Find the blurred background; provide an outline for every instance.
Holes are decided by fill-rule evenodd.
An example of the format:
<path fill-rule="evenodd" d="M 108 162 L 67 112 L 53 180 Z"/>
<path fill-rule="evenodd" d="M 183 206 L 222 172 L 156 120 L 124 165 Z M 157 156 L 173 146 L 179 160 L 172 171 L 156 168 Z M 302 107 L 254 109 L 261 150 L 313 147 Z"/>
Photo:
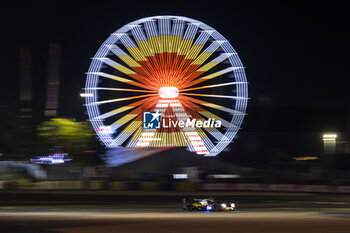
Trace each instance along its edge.
<path fill-rule="evenodd" d="M 339 4 L 324 5 L 320 3 L 307 5 L 258 3 L 252 4 L 237 3 L 230 5 L 219 3 L 211 7 L 205 7 L 191 1 L 185 5 L 180 2 L 167 7 L 158 3 L 141 5 L 134 7 L 130 4 L 111 1 L 100 1 L 89 4 L 72 3 L 66 4 L 60 1 L 50 1 L 50 3 L 37 3 L 9 4 L 5 6 L 1 15 L 2 37 L 0 108 L 0 189 L 65 189 L 142 190 L 250 190 L 301 191 L 314 188 L 324 192 L 343 192 L 350 181 L 349 106 L 349 93 L 345 81 L 346 77 L 345 30 L 345 9 Z M 183 15 L 202 21 L 215 28 L 229 40 L 238 52 L 246 70 L 249 86 L 249 101 L 246 118 L 238 135 L 225 152 L 214 158 L 206 158 L 193 154 L 182 148 L 149 149 L 140 151 L 135 149 L 106 150 L 100 143 L 88 121 L 83 99 L 80 95 L 85 83 L 85 73 L 89 66 L 91 58 L 108 35 L 122 26 L 136 19 L 159 14 Z M 274 184 L 287 184 L 287 186 L 270 186 Z"/>
<path fill-rule="evenodd" d="M 274 232 L 349 232 L 350 197 L 349 90 L 347 83 L 348 75 L 348 8 L 340 1 L 269 2 L 265 1 L 141 1 L 8 1 L 1 3 L 0 24 L 1 67 L 0 104 L 0 232 L 52 233 L 127 232 L 183 232 L 247 232 L 255 233 Z M 104 41 L 113 32 L 132 21 L 153 15 L 175 15 L 189 17 L 203 22 L 214 28 L 230 41 L 243 63 L 249 84 L 249 97 L 247 113 L 238 134 L 230 145 L 216 157 L 205 157 L 190 152 L 184 148 L 149 148 L 145 149 L 125 148 L 107 149 L 102 145 L 89 122 L 82 94 L 91 59 Z M 236 203 L 237 212 L 233 213 L 187 213 L 181 209 L 183 197 L 206 198 L 211 197 Z"/>

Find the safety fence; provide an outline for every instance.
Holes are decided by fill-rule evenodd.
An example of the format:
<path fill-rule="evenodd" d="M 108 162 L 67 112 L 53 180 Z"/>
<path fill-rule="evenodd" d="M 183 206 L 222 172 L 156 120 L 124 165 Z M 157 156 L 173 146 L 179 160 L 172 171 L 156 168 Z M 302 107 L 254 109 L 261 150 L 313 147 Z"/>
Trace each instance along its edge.
<path fill-rule="evenodd" d="M 305 193 L 350 193 L 350 185 L 328 185 L 306 184 L 272 184 L 250 183 L 203 183 L 200 187 L 200 191 L 244 191 L 267 192 L 284 192 Z"/>
<path fill-rule="evenodd" d="M 41 182 L 30 183 L 18 182 L 8 182 L 0 183 L 0 189 L 6 189 L 45 190 L 100 190 L 123 191 L 175 191 L 184 192 L 199 191 L 199 184 L 194 182 L 173 182 L 169 183 L 165 182 L 123 182 L 113 181 L 109 182 L 103 181 L 43 181 Z"/>
<path fill-rule="evenodd" d="M 20 182 L 0 181 L 0 189 L 11 190 L 17 189 L 32 190 L 89 190 L 134 191 L 166 191 L 189 192 L 205 191 L 210 192 L 221 191 L 240 191 L 263 192 L 283 192 L 306 193 L 350 193 L 350 185 L 327 185 L 305 184 L 273 184 L 251 183 L 209 183 L 187 182 L 132 182 L 110 181 L 99 181 L 45 181 L 32 183 L 28 182 Z"/>

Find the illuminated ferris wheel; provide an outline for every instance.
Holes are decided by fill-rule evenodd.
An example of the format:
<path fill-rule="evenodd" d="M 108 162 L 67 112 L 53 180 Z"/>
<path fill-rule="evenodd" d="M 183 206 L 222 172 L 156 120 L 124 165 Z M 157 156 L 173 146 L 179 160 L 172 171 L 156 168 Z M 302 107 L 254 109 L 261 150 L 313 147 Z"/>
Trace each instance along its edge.
<path fill-rule="evenodd" d="M 145 18 L 129 23 L 110 35 L 108 39 L 103 43 L 92 60 L 87 76 L 85 89 L 86 97 L 86 105 L 90 121 L 100 139 L 106 147 L 186 147 L 191 151 L 208 156 L 214 156 L 221 152 L 234 138 L 241 125 L 245 115 L 248 98 L 248 88 L 244 68 L 236 52 L 230 44 L 218 31 L 199 21 L 184 17 L 172 16 L 157 16 Z M 151 121 L 157 120 L 159 124 L 155 127 L 146 127 L 145 120 L 146 113 L 153 114 Z"/>

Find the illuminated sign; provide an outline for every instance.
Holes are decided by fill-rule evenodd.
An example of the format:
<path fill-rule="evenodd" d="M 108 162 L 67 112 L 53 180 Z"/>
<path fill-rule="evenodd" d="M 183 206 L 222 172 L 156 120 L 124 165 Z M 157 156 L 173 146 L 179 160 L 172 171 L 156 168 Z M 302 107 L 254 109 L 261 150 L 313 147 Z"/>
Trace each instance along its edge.
<path fill-rule="evenodd" d="M 160 122 L 161 117 L 161 113 L 158 112 L 160 111 L 155 111 L 157 112 L 144 112 L 143 117 L 143 128 L 146 129 L 159 129 L 161 125 Z"/>
<path fill-rule="evenodd" d="M 169 119 L 168 120 L 164 119 L 162 121 L 162 127 L 167 128 L 177 127 L 182 128 L 195 128 L 193 127 L 200 128 L 220 128 L 221 126 L 221 121 L 210 118 L 204 121 L 203 121 L 195 119 L 188 119 L 185 121 L 182 120 L 176 121 Z"/>

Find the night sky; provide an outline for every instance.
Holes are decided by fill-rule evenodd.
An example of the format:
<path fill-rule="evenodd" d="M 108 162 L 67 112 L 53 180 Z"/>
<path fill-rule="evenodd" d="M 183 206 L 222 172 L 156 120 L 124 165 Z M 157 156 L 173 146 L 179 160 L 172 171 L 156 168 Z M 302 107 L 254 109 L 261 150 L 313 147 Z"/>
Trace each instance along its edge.
<path fill-rule="evenodd" d="M 84 110 L 79 93 L 85 82 L 85 73 L 88 69 L 90 61 L 101 44 L 111 33 L 133 20 L 154 15 L 179 15 L 199 20 L 213 27 L 229 40 L 239 55 L 246 68 L 246 72 L 249 83 L 249 92 L 248 115 L 239 134 L 239 138 L 232 144 L 230 152 L 224 152 L 223 156 L 237 155 L 253 153 L 261 155 L 275 151 L 301 155 L 321 151 L 321 132 L 326 131 L 335 131 L 345 133 L 342 137 L 346 138 L 350 95 L 347 87 L 348 72 L 346 46 L 346 35 L 349 28 L 346 20 L 348 13 L 346 7 L 333 1 L 324 4 L 317 2 L 313 4 L 298 3 L 280 4 L 233 1 L 228 6 L 226 2 L 215 1 L 207 2 L 179 1 L 163 1 L 158 2 L 144 1 L 143 4 L 130 1 L 82 1 L 75 3 L 60 1 L 48 1 L 41 3 L 18 2 L 2 6 L 0 15 L 1 35 L 1 106 L 9 106 L 19 101 L 19 47 L 32 46 L 34 69 L 34 103 L 39 108 L 43 108 L 46 84 L 47 58 L 47 48 L 49 43 L 61 43 L 63 56 L 60 98 L 60 115 L 85 120 Z"/>

